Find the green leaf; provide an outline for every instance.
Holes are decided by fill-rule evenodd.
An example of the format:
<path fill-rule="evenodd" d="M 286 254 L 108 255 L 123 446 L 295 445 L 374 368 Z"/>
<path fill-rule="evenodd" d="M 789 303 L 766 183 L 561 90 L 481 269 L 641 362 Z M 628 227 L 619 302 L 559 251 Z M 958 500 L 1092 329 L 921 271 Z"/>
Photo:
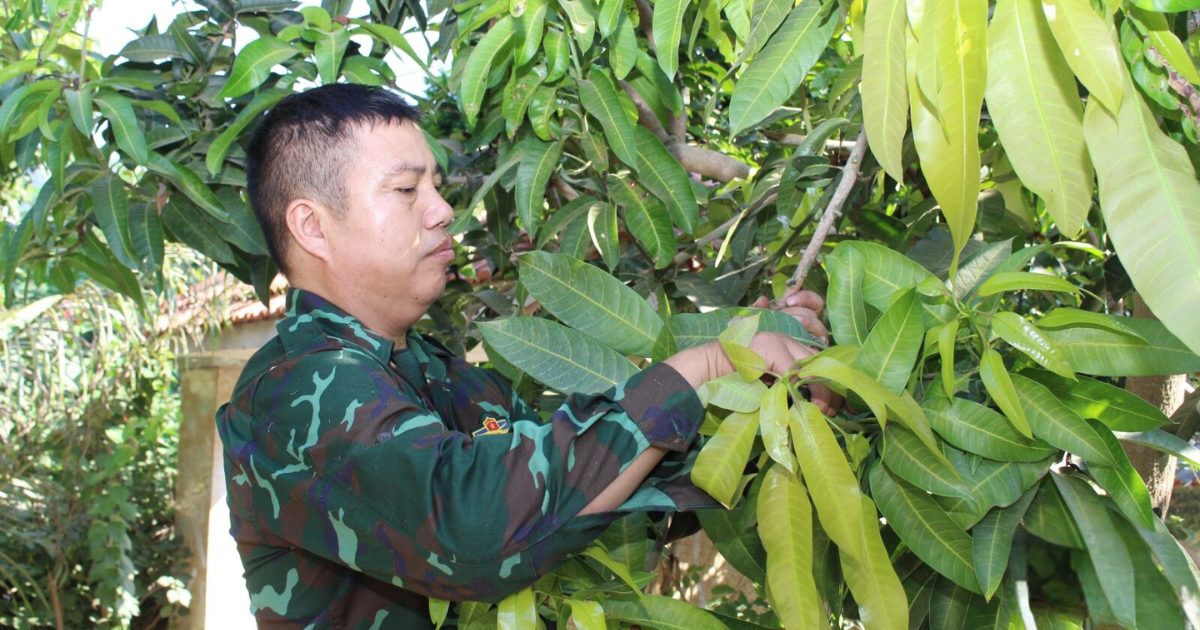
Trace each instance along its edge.
<path fill-rule="evenodd" d="M 980 592 L 973 562 L 972 537 L 960 529 L 929 495 L 919 489 L 891 476 L 883 466 L 875 465 L 870 472 L 871 488 L 880 510 L 904 543 L 908 545 L 917 556 L 937 571 L 972 592 Z"/>
<path fill-rule="evenodd" d="M 937 579 L 931 598 L 929 617 L 929 630 L 959 630 L 965 628 L 971 605 L 977 596 L 972 592 L 947 579 Z"/>
<path fill-rule="evenodd" d="M 984 596 L 989 600 L 997 590 L 1007 567 L 1013 538 L 1016 529 L 1036 494 L 1036 490 L 1030 488 L 1017 503 L 1005 508 L 997 508 L 988 513 L 972 530 L 973 544 L 973 558 L 978 582 L 982 588 Z"/>
<path fill-rule="evenodd" d="M 740 488 L 742 478 L 759 425 L 758 413 L 747 414 L 734 412 L 722 421 L 715 435 L 704 445 L 697 457 L 691 477 L 694 484 L 727 507 L 732 507 L 735 499 L 735 492 Z"/>
<path fill-rule="evenodd" d="M 810 345 L 815 343 L 811 336 L 794 317 L 774 310 L 732 307 L 713 310 L 703 314 L 691 313 L 678 313 L 669 318 L 668 323 L 677 346 L 680 350 L 716 340 L 726 328 L 733 317 L 757 314 L 759 318 L 759 332 L 781 332 Z"/>
<path fill-rule="evenodd" d="M 674 79 L 676 73 L 679 57 L 678 51 L 682 34 L 684 14 L 689 3 L 688 0 L 660 0 L 654 4 L 652 27 L 652 33 L 659 65 L 669 79 Z"/>
<path fill-rule="evenodd" d="M 941 364 L 940 374 L 945 393 L 948 398 L 953 398 L 955 393 L 956 381 L 954 366 L 955 346 L 959 324 L 959 319 L 953 319 L 937 329 L 936 337 Z"/>
<path fill-rule="evenodd" d="M 515 135 L 525 119 L 527 110 L 538 88 L 540 88 L 546 73 L 545 68 L 539 65 L 533 67 L 532 71 L 519 73 L 512 77 L 504 87 L 502 95 L 502 113 L 505 120 L 507 134 L 511 138 Z"/>
<path fill-rule="evenodd" d="M 218 96 L 220 98 L 237 98 L 257 88 L 268 78 L 272 67 L 300 54 L 301 50 L 279 39 L 272 37 L 261 37 L 247 45 L 237 55 L 227 81 Z"/>
<path fill-rule="evenodd" d="M 1187 441 L 1181 439 L 1176 436 L 1158 429 L 1136 432 L 1115 432 L 1114 435 L 1121 440 L 1152 448 L 1161 452 L 1176 456 L 1189 462 L 1194 466 L 1200 467 L 1200 450 Z"/>
<path fill-rule="evenodd" d="M 638 47 L 637 36 L 630 18 L 622 12 L 615 33 L 609 40 L 609 63 L 617 80 L 622 80 L 626 78 L 634 67 L 638 57 Z"/>
<path fill-rule="evenodd" d="M 518 215 L 530 238 L 534 239 L 542 221 L 543 207 L 547 186 L 561 155 L 562 147 L 560 143 L 546 143 L 531 138 L 517 171 L 517 183 L 515 192 Z"/>
<path fill-rule="evenodd" d="M 343 26 L 337 25 L 330 31 L 321 33 L 319 38 L 316 42 L 314 53 L 319 75 L 323 84 L 329 84 L 337 81 L 345 52 L 350 40 L 350 32 Z"/>
<path fill-rule="evenodd" d="M 545 18 L 548 8 L 547 0 L 523 0 L 524 9 L 519 15 L 513 14 L 518 19 L 515 26 L 514 61 L 517 67 L 523 66 L 533 59 L 539 50 L 544 36 L 544 28 Z"/>
<path fill-rule="evenodd" d="M 113 92 L 106 91 L 94 96 L 94 100 L 104 117 L 108 120 L 115 137 L 118 147 L 139 165 L 146 165 L 149 157 L 144 134 L 138 125 L 136 116 L 129 101 L 125 98 Z"/>
<path fill-rule="evenodd" d="M 572 28 L 572 34 L 582 52 L 587 52 L 593 43 L 596 23 L 596 12 L 591 0 L 559 0 L 559 4 L 568 17 Z"/>
<path fill-rule="evenodd" d="M 971 495 L 962 476 L 939 454 L 935 454 L 909 431 L 893 425 L 885 432 L 886 447 L 883 452 L 883 460 L 889 470 L 902 479 L 930 493 L 948 496 L 955 496 L 970 499 Z"/>
<path fill-rule="evenodd" d="M 231 187 L 223 187 L 218 197 L 229 216 L 229 221 L 222 221 L 215 224 L 219 234 L 229 243 L 250 254 L 261 256 L 269 256 L 267 245 L 260 226 L 251 209 L 242 198 L 238 190 Z"/>
<path fill-rule="evenodd" d="M 992 319 L 992 329 L 998 336 L 1048 369 L 1067 378 L 1074 378 L 1074 374 L 1068 361 L 1052 342 L 1035 326 L 1021 316 L 1010 311 L 1003 311 L 995 314 Z"/>
<path fill-rule="evenodd" d="M 598 268 L 567 256 L 538 251 L 525 254 L 520 258 L 522 283 L 532 296 L 564 323 L 624 354 L 647 356 L 664 324 L 647 301 L 611 275 Z"/>
<path fill-rule="evenodd" d="M 920 350 L 924 331 L 921 307 L 916 291 L 911 289 L 901 294 L 877 321 L 864 343 L 854 366 L 893 393 L 898 394 L 904 390 Z"/>
<path fill-rule="evenodd" d="M 1076 327 L 1092 327 L 1127 335 L 1139 341 L 1146 341 L 1137 331 L 1123 324 L 1120 317 L 1114 317 L 1099 313 L 1066 307 L 1058 307 L 1039 318 L 1037 324 L 1040 329 L 1050 329 Z"/>
<path fill-rule="evenodd" d="M 638 194 L 625 179 L 610 175 L 607 179 L 608 189 L 613 201 L 624 210 L 626 224 L 630 232 L 641 242 L 653 259 L 657 269 L 662 269 L 670 265 L 674 257 L 677 244 L 670 216 L 662 203 L 655 196 Z"/>
<path fill-rule="evenodd" d="M 1078 294 L 1079 289 L 1066 280 L 1049 274 L 1026 272 L 1000 272 L 991 276 L 979 286 L 976 294 L 981 297 L 1009 291 L 1024 290 L 1037 290 Z"/>
<path fill-rule="evenodd" d="M 816 406 L 800 400 L 794 407 L 790 421 L 795 450 L 822 528 L 838 547 L 844 579 L 859 606 L 859 614 L 862 621 L 874 630 L 902 630 L 907 627 L 907 602 L 903 587 L 890 561 L 879 532 L 876 508 L 869 498 L 861 494 L 858 482 L 824 417 Z"/>
<path fill-rule="evenodd" d="M 67 102 L 71 118 L 77 129 L 87 137 L 91 137 L 94 126 L 91 89 L 84 88 L 78 91 L 66 88 L 63 93 Z"/>
<path fill-rule="evenodd" d="M 404 36 L 396 29 L 386 25 L 373 23 L 365 20 L 351 19 L 351 23 L 371 34 L 375 39 L 382 40 L 392 47 L 400 50 L 421 67 L 427 74 L 431 70 L 423 58 L 419 56 Z"/>
<path fill-rule="evenodd" d="M 639 168 L 639 159 L 633 125 L 629 121 L 613 83 L 606 71 L 595 70 L 589 74 L 590 80 L 578 80 L 580 102 L 586 111 L 599 121 L 612 150 L 621 161 L 635 170 Z"/>
<path fill-rule="evenodd" d="M 954 466 L 965 480 L 973 498 L 967 499 L 952 497 L 935 497 L 936 501 L 963 530 L 972 527 L 984 517 L 987 511 L 996 506 L 1005 507 L 1014 503 L 1047 472 L 1050 462 L 1044 459 L 1036 462 L 1000 462 L 979 458 L 948 447 L 947 454 Z"/>
<path fill-rule="evenodd" d="M 1116 32 L 1111 20 L 1103 18 L 1094 11 L 1087 0 L 1043 0 L 1043 10 L 1051 31 L 1071 69 L 1088 90 L 1093 95 L 1111 111 L 1115 111 L 1122 103 L 1128 76 L 1118 49 Z M 1096 151 L 1091 150 L 1093 160 L 1099 161 Z M 1089 136 L 1089 148 L 1093 142 Z M 1110 145 L 1109 150 L 1116 149 Z"/>
<path fill-rule="evenodd" d="M 1186 347 L 1160 322 L 1145 319 L 1107 316 L 1102 316 L 1134 331 L 1145 341 L 1124 334 L 1098 328 L 1082 327 L 1043 331 L 1043 335 L 1058 349 L 1073 368 L 1080 372 L 1100 376 L 1143 376 L 1200 372 L 1200 357 Z"/>
<path fill-rule="evenodd" d="M 646 595 L 639 601 L 608 599 L 601 602 L 606 616 L 610 619 L 634 625 L 662 630 L 727 630 L 726 626 L 706 611 L 687 602 L 669 597 L 658 595 Z"/>
<path fill-rule="evenodd" d="M 926 96 L 934 99 L 933 108 L 941 125 L 919 125 L 914 113 L 914 139 L 930 189 L 939 203 L 951 233 L 955 251 L 950 268 L 951 278 L 955 275 L 959 253 L 974 230 L 980 183 L 980 165 L 977 133 L 986 80 L 987 62 L 986 29 L 988 7 L 975 0 L 939 0 L 923 15 L 922 38 L 935 52 L 936 61 L 932 68 L 940 78 L 938 89 Z M 909 98 L 914 102 L 920 100 L 914 95 Z"/>
<path fill-rule="evenodd" d="M 465 64 L 460 85 L 460 106 L 467 119 L 468 127 L 474 127 L 487 89 L 488 78 L 493 64 L 502 57 L 502 51 L 506 49 L 514 33 L 514 19 L 506 16 L 494 24 L 471 52 Z"/>
<path fill-rule="evenodd" d="M 759 412 L 760 421 L 759 426 L 762 439 L 767 452 L 773 460 L 792 474 L 796 471 L 794 459 L 790 446 L 788 430 L 789 409 L 787 388 L 782 382 L 776 382 L 763 397 Z"/>
<path fill-rule="evenodd" d="M 1040 484 L 1034 500 L 1027 511 L 1023 521 L 1026 528 L 1034 535 L 1053 544 L 1074 549 L 1085 549 L 1082 536 L 1055 485 L 1051 479 L 1047 479 Z"/>
<path fill-rule="evenodd" d="M 752 527 L 748 530 L 737 516 L 739 510 L 697 510 L 696 513 L 706 533 L 722 556 L 740 573 L 756 583 L 762 583 L 765 579 L 765 552 L 756 529 Z"/>
<path fill-rule="evenodd" d="M 620 258 L 620 250 L 618 216 L 616 207 L 610 204 L 596 204 L 589 207 L 587 214 L 586 223 L 593 245 L 601 254 L 604 264 L 611 270 L 615 270 Z"/>
<path fill-rule="evenodd" d="M 805 2 L 794 8 L 760 53 L 746 67 L 734 88 L 729 107 L 730 135 L 735 135 L 761 121 L 793 95 L 807 73 L 824 51 L 837 21 L 824 11 L 823 5 L 813 2 Z M 668 75 L 674 76 L 673 64 Z"/>
<path fill-rule="evenodd" d="M 1164 577 L 1168 580 L 1174 593 L 1179 597 L 1184 611 L 1194 628 L 1200 621 L 1200 573 L 1190 556 L 1168 530 L 1163 522 L 1156 519 L 1152 530 L 1139 527 L 1138 532 L 1155 557 Z"/>
<path fill-rule="evenodd" d="M 497 629 L 502 630 L 536 630 L 538 623 L 537 604 L 532 587 L 521 590 L 502 599 L 498 605 Z"/>
<path fill-rule="evenodd" d="M 1046 202 L 1047 210 L 1063 234 L 1072 238 L 1082 231 L 1092 200 L 1093 171 L 1086 149 L 1082 125 L 1083 112 L 1073 75 L 1053 39 L 1038 0 L 1000 0 L 996 5 L 989 30 L 988 78 L 986 96 L 988 108 L 1008 157 L 1021 182 Z"/>
<path fill-rule="evenodd" d="M 177 165 L 158 153 L 150 152 L 147 164 L 148 169 L 163 176 L 182 191 L 187 197 L 198 205 L 217 221 L 228 222 L 230 218 L 220 200 L 200 177 L 185 166 Z"/>
<path fill-rule="evenodd" d="M 51 79 L 43 79 L 30 84 L 20 86 L 7 95 L 0 106 L 0 141 L 12 134 L 14 140 L 24 136 L 26 132 L 32 131 L 32 127 L 17 123 L 18 115 L 28 112 L 23 120 L 27 120 L 35 113 L 21 107 L 29 98 L 44 92 L 52 92 L 62 89 L 62 85 L 59 81 Z"/>
<path fill-rule="evenodd" d="M 1093 101 L 1089 102 L 1084 121 L 1089 149 L 1097 168 L 1100 204 L 1108 232 L 1136 289 L 1156 316 L 1193 352 L 1200 352 L 1200 326 L 1195 326 L 1195 314 L 1200 308 L 1200 222 L 1195 221 L 1195 208 L 1200 207 L 1200 184 L 1185 149 L 1160 130 L 1155 118 L 1141 98 L 1128 98 L 1115 116 Z"/>
<path fill-rule="evenodd" d="M 630 588 L 641 600 L 645 598 L 627 566 L 623 565 L 612 558 L 604 547 L 602 543 L 596 541 L 584 551 L 582 555 L 594 559 L 602 565 L 610 570 Z"/>
<path fill-rule="evenodd" d="M 768 389 L 761 381 L 747 381 L 737 374 L 730 374 L 707 382 L 697 390 L 705 404 L 736 412 L 749 413 L 759 409 L 762 397 Z"/>
<path fill-rule="evenodd" d="M 597 27 L 602 38 L 607 38 L 616 31 L 620 19 L 624 13 L 623 9 L 625 4 L 624 0 L 602 0 L 600 13 L 597 22 Z"/>
<path fill-rule="evenodd" d="M 1138 472 L 1134 469 L 1120 443 L 1110 430 L 1092 420 L 1093 427 L 1105 443 L 1112 458 L 1118 463 L 1112 467 L 1095 464 L 1088 466 L 1088 472 L 1100 487 L 1104 489 L 1130 521 L 1141 527 L 1153 529 L 1157 517 L 1154 513 L 1147 487 Z"/>
<path fill-rule="evenodd" d="M 1037 382 L 1019 375 L 1013 375 L 1012 379 L 1020 404 L 1028 419 L 1034 434 L 1054 446 L 1080 456 L 1092 463 L 1108 465 L 1117 465 L 1097 431 L 1060 401 L 1048 390 Z"/>
<path fill-rule="evenodd" d="M 183 54 L 178 47 L 173 36 L 169 34 L 155 34 L 142 36 L 126 44 L 118 54 L 136 63 L 153 63 L 161 59 L 172 58 L 181 58 Z"/>
<path fill-rule="evenodd" d="M 745 43 L 734 65 L 741 65 L 745 60 L 753 57 L 759 52 L 788 16 L 795 3 L 784 0 L 763 0 L 754 3 L 750 20 L 749 31 L 745 37 Z"/>
<path fill-rule="evenodd" d="M 872 152 L 885 171 L 894 179 L 904 182 L 904 172 L 902 155 L 903 141 L 907 130 L 908 92 L 907 88 L 905 48 L 906 4 L 903 0 L 875 0 L 866 4 L 863 73 L 860 88 L 862 94 L 863 122 Z"/>
<path fill-rule="evenodd" d="M 902 254 L 887 247 L 863 241 L 842 241 L 826 259 L 841 255 L 842 250 L 856 252 L 862 259 L 862 264 L 865 270 L 861 289 L 863 302 L 881 311 L 885 310 L 894 300 L 897 293 L 931 279 L 936 282 L 937 278 L 930 272 Z"/>
<path fill-rule="evenodd" d="M 480 331 L 490 347 L 515 366 L 548 386 L 562 392 L 589 394 L 603 392 L 627 379 L 637 372 L 636 366 L 615 351 L 583 334 L 545 319 L 530 317 L 512 317 L 478 324 Z"/>
<path fill-rule="evenodd" d="M 135 254 L 142 263 L 141 269 L 148 274 L 157 274 L 161 272 L 164 261 L 164 228 L 160 217 L 155 207 L 151 204 L 136 204 L 130 210 L 129 219 L 131 238 Z"/>
<path fill-rule="evenodd" d="M 120 262 L 131 269 L 138 269 L 140 260 L 136 257 L 129 220 L 129 208 L 127 200 L 127 193 L 124 182 L 114 175 L 107 174 L 94 181 L 89 190 L 93 200 L 93 209 L 98 222 L 107 242 L 113 253 Z"/>
<path fill-rule="evenodd" d="M 591 601 L 582 601 L 573 599 L 566 599 L 572 610 L 572 619 L 575 625 L 578 630 L 606 630 L 607 627 L 604 619 L 604 611 L 599 602 Z"/>
<path fill-rule="evenodd" d="M 1111 430 L 1133 432 L 1153 430 L 1169 422 L 1169 418 L 1157 407 L 1125 389 L 1089 378 L 1079 378 L 1074 381 L 1059 376 L 1047 371 L 1029 368 L 1020 373 L 1042 384 L 1060 401 L 1083 418 L 1099 420 Z"/>
<path fill-rule="evenodd" d="M 1129 552 L 1102 501 L 1085 481 L 1076 476 L 1069 476 L 1052 473 L 1051 477 L 1076 522 L 1096 571 L 1103 591 L 1111 606 L 1113 614 L 1121 624 L 1127 627 L 1135 627 L 1135 603 L 1136 581 L 1133 564 Z"/>
<path fill-rule="evenodd" d="M 698 224 L 698 205 L 692 189 L 691 178 L 678 161 L 655 135 L 641 126 L 634 126 L 633 130 L 638 158 L 636 169 L 639 182 L 665 203 L 674 225 L 685 233 L 692 233 Z"/>
<path fill-rule="evenodd" d="M 829 286 L 827 302 L 831 332 L 835 341 L 840 345 L 852 345 L 861 347 L 867 340 L 869 328 L 865 309 L 863 284 L 865 279 L 867 259 L 858 249 L 839 247 L 826 258 L 826 266 L 829 276 Z"/>
<path fill-rule="evenodd" d="M 1033 437 L 1029 423 L 1020 405 L 1009 374 L 1004 365 L 1002 357 L 993 349 L 987 348 L 981 358 L 979 371 L 980 377 L 989 395 L 1020 434 L 1027 438 Z"/>
<path fill-rule="evenodd" d="M 812 509 L 805 489 L 795 474 L 777 465 L 767 470 L 758 503 L 758 531 L 767 554 L 767 587 L 772 605 L 785 628 L 820 628 L 824 619 L 822 603 L 818 594 L 812 572 L 813 550 Z"/>
<path fill-rule="evenodd" d="M 1146 10 L 1170 13 L 1200 9 L 1200 1 L 1194 0 L 1136 0 L 1131 3 Z"/>
<path fill-rule="evenodd" d="M 80 240 L 84 245 L 84 251 L 91 254 L 72 254 L 66 260 L 70 267 L 82 272 L 100 284 L 135 301 L 144 316 L 146 308 L 141 289 L 136 277 L 130 269 L 117 261 L 108 248 L 98 242 L 89 232 Z"/>
<path fill-rule="evenodd" d="M 162 215 L 162 222 L 175 238 L 211 259 L 220 263 L 231 264 L 236 263 L 236 257 L 225 240 L 221 238 L 211 220 L 197 207 L 177 196 L 172 196 L 164 207 Z"/>
<path fill-rule="evenodd" d="M 268 89 L 257 93 L 254 98 L 222 132 L 211 144 L 206 155 L 206 168 L 211 175 L 217 175 L 230 148 L 245 128 L 259 118 L 261 114 L 271 108 L 292 91 L 281 89 Z"/>
<path fill-rule="evenodd" d="M 562 31 L 550 27 L 547 31 L 544 41 L 543 46 L 549 65 L 546 83 L 552 83 L 563 77 L 570 68 L 570 46 Z"/>
<path fill-rule="evenodd" d="M 969 452 L 1000 461 L 1017 462 L 1037 461 L 1055 453 L 1057 450 L 1039 439 L 1030 440 L 1018 433 L 1009 421 L 995 411 L 972 401 L 961 398 L 948 399 L 940 395 L 927 397 L 921 404 L 931 425 L 947 442 Z"/>
<path fill-rule="evenodd" d="M 1106 597 L 1105 597 L 1093 564 L 1085 551 L 1075 550 L 1070 553 L 1071 567 L 1077 574 L 1083 592 L 1088 614 L 1094 624 L 1100 627 L 1120 625 L 1113 615 Z"/>

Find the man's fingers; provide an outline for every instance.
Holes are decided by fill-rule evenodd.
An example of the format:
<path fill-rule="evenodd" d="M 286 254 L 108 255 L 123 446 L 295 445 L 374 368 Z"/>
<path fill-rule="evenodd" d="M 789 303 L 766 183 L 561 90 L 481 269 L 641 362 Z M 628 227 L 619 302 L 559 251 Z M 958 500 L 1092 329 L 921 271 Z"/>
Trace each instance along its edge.
<path fill-rule="evenodd" d="M 827 328 L 819 318 L 816 312 L 808 308 L 802 307 L 789 307 L 781 311 L 792 316 L 798 320 L 801 324 L 810 334 L 819 339 L 824 343 L 828 344 L 829 333 Z"/>
<path fill-rule="evenodd" d="M 790 307 L 802 307 L 810 309 L 819 315 L 823 310 L 825 306 L 825 300 L 816 292 L 794 288 L 784 295 L 784 305 Z"/>
<path fill-rule="evenodd" d="M 837 413 L 840 406 L 840 398 L 825 385 L 815 383 L 808 386 L 810 393 L 811 400 L 821 411 L 826 416 L 831 416 Z"/>
<path fill-rule="evenodd" d="M 770 300 L 764 295 L 757 299 L 751 306 L 753 308 L 769 308 L 770 304 Z"/>

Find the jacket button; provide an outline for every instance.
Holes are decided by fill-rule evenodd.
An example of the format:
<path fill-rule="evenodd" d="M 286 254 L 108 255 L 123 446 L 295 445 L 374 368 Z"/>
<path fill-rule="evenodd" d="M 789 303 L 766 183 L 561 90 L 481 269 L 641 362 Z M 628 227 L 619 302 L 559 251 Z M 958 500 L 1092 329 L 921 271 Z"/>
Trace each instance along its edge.
<path fill-rule="evenodd" d="M 383 432 L 378 435 L 376 439 L 376 443 L 381 443 L 386 441 L 393 437 L 393 434 L 390 432 Z"/>

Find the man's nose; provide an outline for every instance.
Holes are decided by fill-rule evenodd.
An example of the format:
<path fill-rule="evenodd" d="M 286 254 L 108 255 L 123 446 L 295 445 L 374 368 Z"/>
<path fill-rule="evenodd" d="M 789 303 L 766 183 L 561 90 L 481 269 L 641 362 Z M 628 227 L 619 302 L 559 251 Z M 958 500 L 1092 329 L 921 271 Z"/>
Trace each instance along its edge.
<path fill-rule="evenodd" d="M 433 199 L 429 208 L 426 213 L 426 226 L 430 228 L 443 227 L 448 225 L 454 218 L 454 208 L 441 197 L 440 193 L 435 191 Z"/>

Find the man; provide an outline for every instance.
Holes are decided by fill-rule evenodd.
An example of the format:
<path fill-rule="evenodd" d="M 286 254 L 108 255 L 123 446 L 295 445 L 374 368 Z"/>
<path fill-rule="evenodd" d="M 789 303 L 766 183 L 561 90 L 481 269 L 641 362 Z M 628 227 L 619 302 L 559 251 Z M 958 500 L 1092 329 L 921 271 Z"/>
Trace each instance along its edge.
<path fill-rule="evenodd" d="M 501 378 L 467 364 L 411 328 L 443 292 L 447 268 L 455 256 L 446 227 L 454 215 L 437 191 L 438 173 L 413 108 L 385 90 L 354 85 L 329 85 L 283 99 L 259 125 L 249 149 L 247 172 L 250 198 L 273 257 L 292 285 L 286 317 L 276 326 L 279 334 L 251 359 L 216 421 L 224 446 L 232 524 L 259 628 L 429 628 L 427 596 L 453 600 L 494 600 L 528 585 L 570 555 L 582 551 L 615 516 L 614 509 L 676 509 L 697 503 L 700 495 L 684 475 L 674 475 L 704 416 L 693 388 L 733 370 L 717 343 L 689 349 L 645 370 L 602 396 L 573 396 L 545 423 Z M 751 345 L 780 374 L 812 351 L 783 335 L 759 334 Z"/>

